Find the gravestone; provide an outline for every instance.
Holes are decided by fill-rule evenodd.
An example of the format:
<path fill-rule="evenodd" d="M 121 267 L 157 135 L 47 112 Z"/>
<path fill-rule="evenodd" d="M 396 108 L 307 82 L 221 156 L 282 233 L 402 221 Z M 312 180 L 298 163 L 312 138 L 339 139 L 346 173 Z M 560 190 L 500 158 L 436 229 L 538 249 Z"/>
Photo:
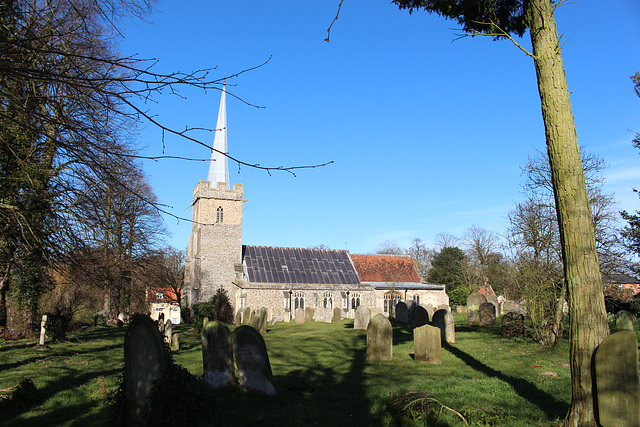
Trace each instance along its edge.
<path fill-rule="evenodd" d="M 160 313 L 158 317 L 158 323 L 159 327 L 163 327 L 164 325 L 164 313 Z"/>
<path fill-rule="evenodd" d="M 617 331 L 635 331 L 634 322 L 634 316 L 629 312 L 625 310 L 620 310 L 616 315 L 616 327 Z"/>
<path fill-rule="evenodd" d="M 496 309 L 494 305 L 488 302 L 487 302 L 480 305 L 479 310 L 480 326 L 487 327 L 496 326 Z"/>
<path fill-rule="evenodd" d="M 314 320 L 314 316 L 315 312 L 313 308 L 309 307 L 308 307 L 304 309 L 305 319 L 305 323 L 311 322 Z"/>
<path fill-rule="evenodd" d="M 295 323 L 297 324 L 301 324 L 305 323 L 305 313 L 304 309 L 300 308 L 297 308 L 295 311 Z"/>
<path fill-rule="evenodd" d="M 255 310 L 251 310 L 250 315 L 249 321 L 248 321 L 247 325 L 251 325 L 249 326 L 255 325 L 256 321 L 257 314 Z"/>
<path fill-rule="evenodd" d="M 42 316 L 41 325 L 41 327 L 39 339 L 39 346 L 45 346 L 46 329 L 48 317 L 46 314 Z"/>
<path fill-rule="evenodd" d="M 260 310 L 258 315 L 256 316 L 254 328 L 260 332 L 261 334 L 266 333 L 267 329 L 268 311 L 264 306 Z"/>
<path fill-rule="evenodd" d="M 354 323 L 354 329 L 361 330 L 367 330 L 371 318 L 371 314 L 370 309 L 365 306 L 361 305 L 362 306 L 358 306 L 355 312 Z"/>
<path fill-rule="evenodd" d="M 235 319 L 235 325 L 236 327 L 242 325 L 242 315 L 243 313 L 241 309 L 239 309 L 236 314 Z"/>
<path fill-rule="evenodd" d="M 600 425 L 605 426 L 628 427 L 640 425 L 640 396 L 638 368 L 638 346 L 635 331 L 620 331 L 609 336 L 596 348 L 594 360 L 595 378 L 595 399 L 597 403 L 597 418 Z"/>
<path fill-rule="evenodd" d="M 485 296 L 477 292 L 473 292 L 468 295 L 467 301 L 467 314 L 468 324 L 471 326 L 475 326 L 480 325 L 480 318 L 479 311 L 480 305 L 487 302 Z"/>
<path fill-rule="evenodd" d="M 167 320 L 164 327 L 164 338 L 165 342 L 170 344 L 171 343 L 172 335 L 172 324 L 171 319 L 167 319 Z"/>
<path fill-rule="evenodd" d="M 390 322 L 383 314 L 376 314 L 370 321 L 367 328 L 366 351 L 366 360 L 392 360 L 393 330 Z"/>
<path fill-rule="evenodd" d="M 208 323 L 204 328 L 201 335 L 202 341 L 202 352 L 204 373 L 203 378 L 211 387 L 215 388 L 222 387 L 232 382 L 234 377 L 234 367 L 230 333 L 228 327 L 223 323 L 219 321 L 214 321 Z"/>
<path fill-rule="evenodd" d="M 410 320 L 409 318 L 409 323 L 412 328 L 420 327 L 429 323 L 429 316 L 427 311 L 424 307 L 417 305 L 413 311 Z"/>
<path fill-rule="evenodd" d="M 171 345 L 172 350 L 177 351 L 178 351 L 181 349 L 180 340 L 180 335 L 176 333 L 177 334 L 173 334 L 172 338 Z"/>
<path fill-rule="evenodd" d="M 506 300 L 501 303 L 501 309 L 503 314 L 510 313 L 508 312 L 513 312 L 518 313 L 523 315 L 527 313 L 526 312 L 523 305 L 520 304 L 514 301 L 508 300 Z"/>
<path fill-rule="evenodd" d="M 438 328 L 440 330 L 441 338 L 441 343 L 443 344 L 447 342 L 446 333 L 446 325 L 445 318 L 448 311 L 441 309 L 435 312 L 433 316 L 431 321 L 431 325 Z"/>
<path fill-rule="evenodd" d="M 209 319 L 208 317 L 204 317 L 203 320 L 203 330 L 205 326 L 209 323 Z"/>
<path fill-rule="evenodd" d="M 403 302 L 399 302 L 396 304 L 395 311 L 395 318 L 398 322 L 407 323 L 408 321 L 408 310 L 407 305 Z"/>
<path fill-rule="evenodd" d="M 486 297 L 487 301 L 493 305 L 494 305 L 495 309 L 495 313 L 497 314 L 499 309 L 499 303 L 497 297 L 494 295 L 487 295 Z"/>
<path fill-rule="evenodd" d="M 272 373 L 266 346 L 262 337 L 259 332 L 252 328 L 246 325 L 238 328 L 234 331 L 231 337 L 234 358 L 236 362 L 239 385 L 244 389 L 248 389 L 261 392 L 270 395 L 275 395 L 276 393 L 272 378 Z"/>
<path fill-rule="evenodd" d="M 446 343 L 453 344 L 455 343 L 455 320 L 451 311 L 447 311 L 445 318 L 445 339 Z"/>
<path fill-rule="evenodd" d="M 429 325 L 424 325 L 414 329 L 414 355 L 416 361 L 423 361 L 432 364 L 442 365 L 442 359 L 441 330 L 437 327 Z"/>
<path fill-rule="evenodd" d="M 440 304 L 437 309 L 440 310 L 445 310 L 451 312 L 451 307 L 449 305 L 445 304 Z"/>
<path fill-rule="evenodd" d="M 126 335 L 124 345 L 125 373 L 125 383 L 127 400 L 128 418 L 132 425 L 139 418 L 146 403 L 154 381 L 160 378 L 164 373 L 168 365 L 168 358 L 161 335 L 156 324 L 147 316 L 140 315 L 135 317 L 129 325 Z"/>
<path fill-rule="evenodd" d="M 332 322 L 340 322 L 342 319 L 342 310 L 339 308 L 337 307 L 333 309 L 333 313 Z"/>
<path fill-rule="evenodd" d="M 427 304 L 425 308 L 430 318 L 432 318 L 433 315 L 436 310 L 435 309 L 432 304 Z"/>
<path fill-rule="evenodd" d="M 501 331 L 503 337 L 521 337 L 525 336 L 525 324 L 524 317 L 522 314 L 515 312 L 508 312 L 501 317 Z"/>
<path fill-rule="evenodd" d="M 248 307 L 247 306 L 244 310 L 243 314 L 242 323 L 243 325 L 247 325 L 250 324 L 251 316 L 251 309 Z"/>

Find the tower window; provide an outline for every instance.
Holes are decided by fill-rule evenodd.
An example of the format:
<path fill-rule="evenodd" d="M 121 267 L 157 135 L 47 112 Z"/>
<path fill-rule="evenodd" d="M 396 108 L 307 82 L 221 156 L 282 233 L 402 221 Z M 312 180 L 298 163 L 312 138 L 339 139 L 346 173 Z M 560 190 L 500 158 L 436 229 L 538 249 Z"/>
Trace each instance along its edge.
<path fill-rule="evenodd" d="M 223 209 L 220 205 L 217 209 L 217 212 L 216 223 L 223 223 Z"/>

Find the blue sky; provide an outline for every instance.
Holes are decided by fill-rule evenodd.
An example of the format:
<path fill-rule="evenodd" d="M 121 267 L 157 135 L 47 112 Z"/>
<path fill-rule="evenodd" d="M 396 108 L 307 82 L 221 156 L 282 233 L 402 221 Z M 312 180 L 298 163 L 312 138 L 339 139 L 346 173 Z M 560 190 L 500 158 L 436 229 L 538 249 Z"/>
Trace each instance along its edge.
<path fill-rule="evenodd" d="M 430 245 L 438 232 L 460 235 L 473 224 L 503 234 L 508 213 L 522 197 L 520 165 L 537 150 L 544 150 L 544 132 L 532 60 L 507 41 L 494 41 L 485 37 L 456 39 L 456 23 L 422 12 L 410 15 L 386 1 L 345 0 L 338 21 L 333 25 L 330 44 L 324 41 L 340 1 L 165 1 L 143 22 L 128 23 L 123 29 L 122 54 L 157 59 L 156 71 L 181 71 L 217 67 L 212 76 L 228 76 L 272 59 L 262 67 L 229 81 L 228 91 L 259 108 L 251 107 L 229 96 L 227 102 L 229 153 L 243 161 L 269 166 L 293 166 L 335 162 L 322 168 L 297 171 L 296 176 L 283 172 L 268 173 L 230 163 L 230 180 L 245 185 L 244 244 L 303 247 L 322 244 L 356 253 L 372 252 L 382 241 L 393 240 L 404 247 L 417 236 Z M 635 131 L 640 133 L 640 102 L 628 77 L 640 69 L 637 52 L 640 39 L 640 1 L 618 0 L 603 7 L 601 1 L 587 0 L 560 6 L 555 13 L 559 31 L 567 39 L 563 54 L 580 144 L 608 162 L 606 191 L 614 193 L 620 209 L 637 210 L 640 202 L 631 188 L 640 186 L 640 154 L 630 145 Z M 157 162 L 147 161 L 143 164 L 158 198 L 174 214 L 189 219 L 193 187 L 207 176 L 208 163 L 165 160 Z M 146 106 L 161 121 L 176 128 L 215 126 L 221 92 L 187 89 L 179 97 L 165 92 Z M 164 138 L 164 154 L 208 160 L 210 152 L 205 148 L 171 135 Z M 148 156 L 163 154 L 162 133 L 149 124 L 133 135 Z M 186 248 L 191 223 L 164 216 L 171 246 Z M 214 134 L 202 132 L 193 135 L 212 145 Z M 528 33 L 520 42 L 529 47 Z"/>

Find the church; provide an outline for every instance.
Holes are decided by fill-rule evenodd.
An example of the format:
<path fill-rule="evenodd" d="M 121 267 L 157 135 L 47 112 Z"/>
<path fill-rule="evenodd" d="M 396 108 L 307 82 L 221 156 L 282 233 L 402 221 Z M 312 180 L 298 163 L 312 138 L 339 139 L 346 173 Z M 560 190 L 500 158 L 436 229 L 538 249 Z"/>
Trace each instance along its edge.
<path fill-rule="evenodd" d="M 235 182 L 231 188 L 229 181 L 227 153 L 226 94 L 223 86 L 213 147 L 207 181 L 201 180 L 194 189 L 192 205 L 192 231 L 189 238 L 182 299 L 183 307 L 189 308 L 194 304 L 209 301 L 219 287 L 226 290 L 235 312 L 248 307 L 254 309 L 267 308 L 271 319 L 289 321 L 296 308 L 314 308 L 314 319 L 322 320 L 337 307 L 341 309 L 343 318 L 353 318 L 356 307 L 363 305 L 371 309 L 372 314 L 379 313 L 389 315 L 397 302 L 436 307 L 449 304 L 444 285 L 423 283 L 410 256 L 353 254 L 346 250 L 319 249 L 242 245 L 244 185 Z"/>

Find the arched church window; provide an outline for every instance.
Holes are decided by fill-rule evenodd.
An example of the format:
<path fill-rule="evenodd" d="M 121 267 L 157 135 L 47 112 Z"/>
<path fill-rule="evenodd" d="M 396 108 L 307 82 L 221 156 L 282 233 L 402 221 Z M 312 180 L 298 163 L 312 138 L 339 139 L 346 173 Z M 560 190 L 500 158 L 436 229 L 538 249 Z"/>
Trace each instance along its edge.
<path fill-rule="evenodd" d="M 353 293 L 352 296 L 351 302 L 352 310 L 356 310 L 360 304 L 360 295 L 357 293 Z"/>
<path fill-rule="evenodd" d="M 217 209 L 216 223 L 223 223 L 223 209 L 220 205 Z"/>
<path fill-rule="evenodd" d="M 297 292 L 295 293 L 294 294 L 294 309 L 298 309 L 299 308 L 304 309 L 304 297 L 302 293 L 298 292 Z"/>
<path fill-rule="evenodd" d="M 384 313 L 392 313 L 397 303 L 401 301 L 402 297 L 401 293 L 397 291 L 390 291 L 384 294 Z"/>
<path fill-rule="evenodd" d="M 332 293 L 324 293 L 324 305 L 323 303 L 324 308 L 328 308 L 331 309 L 333 308 Z"/>

